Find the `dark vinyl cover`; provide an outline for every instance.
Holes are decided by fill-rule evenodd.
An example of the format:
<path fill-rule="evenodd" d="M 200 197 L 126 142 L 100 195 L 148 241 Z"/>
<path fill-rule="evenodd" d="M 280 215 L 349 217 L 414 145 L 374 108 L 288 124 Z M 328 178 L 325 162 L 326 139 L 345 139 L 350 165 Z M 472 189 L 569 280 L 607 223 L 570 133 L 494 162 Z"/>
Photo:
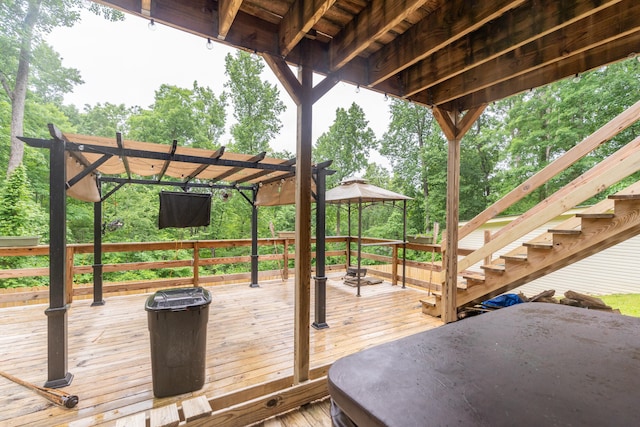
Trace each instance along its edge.
<path fill-rule="evenodd" d="M 211 205 L 211 194 L 195 193 L 169 192 L 162 191 L 160 194 L 160 204 L 158 221 L 158 225 L 160 229 L 172 227 L 175 228 L 182 228 L 204 226 L 210 225 Z"/>

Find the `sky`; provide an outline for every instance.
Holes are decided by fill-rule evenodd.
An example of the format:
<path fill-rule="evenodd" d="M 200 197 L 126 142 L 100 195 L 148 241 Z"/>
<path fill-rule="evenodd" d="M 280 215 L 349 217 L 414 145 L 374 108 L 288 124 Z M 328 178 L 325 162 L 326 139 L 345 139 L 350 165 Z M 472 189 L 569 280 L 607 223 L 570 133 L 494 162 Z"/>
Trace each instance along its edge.
<path fill-rule="evenodd" d="M 234 54 L 236 50 L 215 41 L 213 50 L 206 49 L 207 40 L 157 23 L 154 32 L 148 29 L 148 20 L 127 14 L 123 22 L 111 22 L 85 11 L 81 21 L 70 28 L 57 28 L 47 37 L 47 41 L 62 57 L 63 66 L 78 69 L 85 83 L 74 88 L 73 92 L 65 96 L 65 104 L 75 104 L 81 111 L 84 106 L 107 102 L 147 108 L 153 103 L 155 91 L 164 83 L 190 89 L 195 80 L 201 86 L 207 86 L 217 94 L 221 94 L 226 77 L 224 71 L 224 57 L 229 53 Z M 370 127 L 379 138 L 386 130 L 389 120 L 389 105 L 382 95 L 362 88 L 358 93 L 355 86 L 340 82 L 314 105 L 313 138 L 314 143 L 320 135 L 328 130 L 335 118 L 336 108 L 348 109 L 355 101 L 364 111 Z M 287 150 L 295 154 L 296 134 L 296 106 L 266 64 L 262 78 L 278 86 L 281 99 L 287 108 L 281 119 L 283 126 L 279 135 L 270 144 L 276 151 Z M 228 131 L 223 138 L 222 145 L 228 143 L 230 136 Z M 227 111 L 227 124 L 232 121 L 232 110 Z M 378 163 L 385 163 L 378 155 L 372 155 Z M 316 76 L 315 84 L 322 80 L 322 76 Z"/>

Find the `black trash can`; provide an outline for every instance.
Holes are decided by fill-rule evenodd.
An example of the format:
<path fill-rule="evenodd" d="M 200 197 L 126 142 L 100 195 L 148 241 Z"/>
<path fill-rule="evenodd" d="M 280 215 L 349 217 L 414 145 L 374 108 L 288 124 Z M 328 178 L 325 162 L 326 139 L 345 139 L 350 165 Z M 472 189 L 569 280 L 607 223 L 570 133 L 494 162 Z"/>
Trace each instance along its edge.
<path fill-rule="evenodd" d="M 148 316 L 148 326 L 150 334 L 153 392 L 156 397 L 171 396 L 198 390 L 204 385 L 205 376 L 206 342 L 208 315 L 211 296 L 208 290 L 199 287 L 170 289 L 156 292 L 147 299 L 145 306 Z"/>

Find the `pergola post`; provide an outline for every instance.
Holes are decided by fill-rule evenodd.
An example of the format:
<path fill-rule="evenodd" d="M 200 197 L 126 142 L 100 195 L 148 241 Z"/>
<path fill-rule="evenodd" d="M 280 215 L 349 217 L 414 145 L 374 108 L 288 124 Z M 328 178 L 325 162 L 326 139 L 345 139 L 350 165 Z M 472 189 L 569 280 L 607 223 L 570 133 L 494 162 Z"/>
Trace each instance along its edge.
<path fill-rule="evenodd" d="M 252 209 L 251 232 L 252 239 L 251 246 L 251 282 L 250 287 L 254 288 L 259 287 L 258 280 L 258 207 L 255 202 L 256 202 L 258 188 L 254 188 L 252 192 L 252 198 L 251 203 Z"/>
<path fill-rule="evenodd" d="M 316 174 L 316 275 L 314 276 L 315 292 L 315 319 L 312 325 L 315 329 L 322 329 L 330 327 L 326 321 L 326 286 L 327 278 L 325 274 L 325 247 L 326 241 L 325 237 L 326 229 L 326 180 L 327 170 L 323 167 L 318 167 Z"/>
<path fill-rule="evenodd" d="M 102 220 L 102 199 L 97 202 L 94 202 L 94 262 L 92 267 L 93 269 L 93 301 L 92 306 L 100 306 L 105 304 L 103 297 L 103 275 L 102 252 L 102 230 L 101 226 Z M 101 184 L 98 178 L 97 183 L 98 191 L 101 197 Z"/>
<path fill-rule="evenodd" d="M 446 225 L 446 233 L 445 252 L 443 256 L 443 266 L 445 270 L 445 279 L 442 291 L 441 309 L 442 319 L 446 324 L 457 320 L 457 299 L 458 251 L 459 203 L 460 175 L 460 143 L 463 137 L 484 110 L 486 104 L 466 112 L 464 116 L 459 112 L 448 112 L 434 106 L 433 113 L 448 141 L 447 182 Z"/>
<path fill-rule="evenodd" d="M 67 329 L 67 317 L 68 307 L 65 290 L 66 276 L 66 161 L 65 142 L 59 130 L 50 124 L 49 130 L 54 140 L 51 146 L 50 155 L 50 246 L 49 253 L 50 263 L 49 306 L 45 311 L 48 324 L 48 377 L 44 387 L 57 388 L 68 386 L 73 379 L 73 375 L 67 371 L 68 342 Z"/>

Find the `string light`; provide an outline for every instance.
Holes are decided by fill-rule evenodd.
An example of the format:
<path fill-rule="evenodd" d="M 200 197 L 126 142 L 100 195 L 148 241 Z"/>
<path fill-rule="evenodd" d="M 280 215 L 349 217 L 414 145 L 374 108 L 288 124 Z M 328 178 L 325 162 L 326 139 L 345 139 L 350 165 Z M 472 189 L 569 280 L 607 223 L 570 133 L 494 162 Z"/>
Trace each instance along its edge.
<path fill-rule="evenodd" d="M 155 31 L 156 29 L 156 27 L 154 19 L 151 19 L 149 23 L 148 24 L 148 29 L 151 31 Z"/>
<path fill-rule="evenodd" d="M 210 38 L 207 38 L 206 48 L 209 50 L 212 50 L 214 47 L 214 45 Z"/>

